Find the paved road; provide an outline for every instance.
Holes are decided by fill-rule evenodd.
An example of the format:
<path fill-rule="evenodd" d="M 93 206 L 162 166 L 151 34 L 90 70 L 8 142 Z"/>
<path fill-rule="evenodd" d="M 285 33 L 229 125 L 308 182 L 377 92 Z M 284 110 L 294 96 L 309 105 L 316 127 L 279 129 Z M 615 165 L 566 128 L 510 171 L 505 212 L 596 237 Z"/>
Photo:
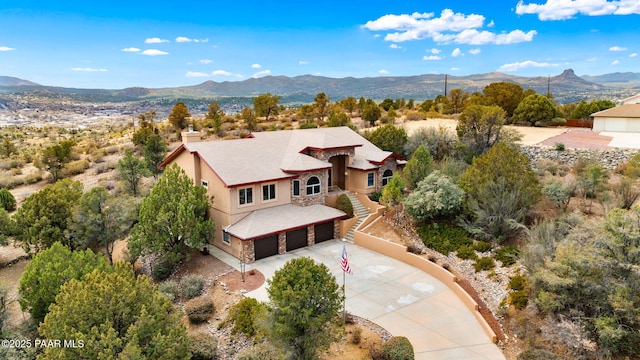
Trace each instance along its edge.
<path fill-rule="evenodd" d="M 498 348 L 492 342 L 470 312 L 451 290 L 433 277 L 413 267 L 370 250 L 351 244 L 347 244 L 350 264 L 354 274 L 346 276 L 346 307 L 348 312 L 370 320 L 386 329 L 394 335 L 407 337 L 413 345 L 417 359 L 506 359 Z M 328 266 L 341 285 L 343 274 L 339 264 L 343 242 L 334 240 L 258 261 L 246 268 L 255 268 L 264 274 L 265 278 L 271 278 L 275 271 L 291 258 L 305 256 L 309 257 Z M 269 300 L 264 286 L 246 294 L 262 301 Z M 231 266 L 238 266 L 237 260 L 232 260 Z"/>

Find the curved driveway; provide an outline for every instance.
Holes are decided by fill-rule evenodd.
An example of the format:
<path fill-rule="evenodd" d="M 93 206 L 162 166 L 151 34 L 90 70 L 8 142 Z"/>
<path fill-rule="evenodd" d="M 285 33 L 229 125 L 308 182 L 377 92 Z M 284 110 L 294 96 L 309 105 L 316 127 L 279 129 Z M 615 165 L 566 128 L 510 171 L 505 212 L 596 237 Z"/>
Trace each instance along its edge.
<path fill-rule="evenodd" d="M 506 359 L 498 347 L 492 343 L 473 315 L 449 288 L 431 276 L 414 267 L 356 245 L 347 243 L 350 264 L 354 274 L 346 276 L 346 307 L 348 312 L 374 322 L 389 331 L 393 336 L 406 336 L 413 345 L 417 359 Z M 343 280 L 343 273 L 340 267 L 340 260 L 343 243 L 337 239 L 319 244 L 257 261 L 246 269 L 255 268 L 264 274 L 265 278 L 271 278 L 275 271 L 291 258 L 305 256 L 327 265 L 341 285 Z M 268 301 L 266 285 L 246 294 L 261 301 Z"/>

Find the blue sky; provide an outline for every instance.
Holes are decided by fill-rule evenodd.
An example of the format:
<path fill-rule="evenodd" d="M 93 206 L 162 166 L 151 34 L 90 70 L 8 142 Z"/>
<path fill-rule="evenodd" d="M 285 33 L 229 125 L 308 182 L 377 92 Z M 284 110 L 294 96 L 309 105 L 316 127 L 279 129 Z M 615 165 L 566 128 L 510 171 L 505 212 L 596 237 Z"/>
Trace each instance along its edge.
<path fill-rule="evenodd" d="M 1 0 L 0 5 L 0 75 L 14 76 L 46 85 L 86 88 L 167 87 L 197 84 L 206 81 L 235 81 L 270 75 L 294 76 L 308 74 L 339 78 L 438 74 L 465 75 L 498 71 L 521 76 L 553 76 L 570 67 L 579 75 L 597 75 L 615 72 L 640 72 L 640 0 L 607 1 L 603 0 L 391 1 L 214 1 L 85 1 L 55 1 Z"/>

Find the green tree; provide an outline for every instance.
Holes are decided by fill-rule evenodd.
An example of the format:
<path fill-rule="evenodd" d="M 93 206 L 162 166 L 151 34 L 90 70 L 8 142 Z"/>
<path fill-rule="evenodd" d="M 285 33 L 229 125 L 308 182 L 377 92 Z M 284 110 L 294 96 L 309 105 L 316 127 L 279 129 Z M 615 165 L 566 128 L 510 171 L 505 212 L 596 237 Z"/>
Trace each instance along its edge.
<path fill-rule="evenodd" d="M 163 138 L 159 135 L 154 134 L 154 135 L 149 136 L 144 146 L 144 157 L 149 169 L 155 176 L 163 171 L 157 166 L 164 160 L 165 155 L 167 151 L 167 144 Z"/>
<path fill-rule="evenodd" d="M 407 134 L 404 128 L 397 127 L 392 124 L 386 124 L 365 135 L 366 135 L 368 140 L 383 150 L 390 151 L 399 156 L 404 156 L 404 146 L 407 141 Z"/>
<path fill-rule="evenodd" d="M 133 199 L 127 196 L 116 197 L 108 193 L 104 187 L 98 186 L 83 194 L 78 203 L 74 208 L 67 231 L 67 235 L 76 248 L 84 248 L 97 245 L 103 247 L 111 264 L 113 263 L 112 255 L 115 241 L 124 237 L 129 231 L 137 220 L 139 205 L 138 199 Z"/>
<path fill-rule="evenodd" d="M 86 275 L 97 269 L 103 271 L 109 271 L 110 267 L 103 256 L 88 249 L 84 251 L 73 251 L 57 242 L 49 248 L 36 255 L 26 267 L 24 272 L 20 279 L 19 291 L 20 297 L 20 304 L 23 311 L 28 311 L 38 323 L 43 321 L 49 310 L 49 306 L 54 303 L 62 285 L 73 279 L 80 280 Z"/>
<path fill-rule="evenodd" d="M 175 130 L 180 131 L 186 128 L 191 117 L 191 115 L 186 105 L 182 102 L 179 102 L 174 105 L 171 112 L 168 117 L 169 123 L 173 126 Z"/>
<path fill-rule="evenodd" d="M 520 102 L 525 97 L 523 88 L 519 84 L 510 82 L 496 82 L 488 85 L 483 89 L 484 99 L 484 105 L 494 106 L 498 106 L 505 111 L 505 118 L 509 119 L 512 117 L 515 110 Z"/>
<path fill-rule="evenodd" d="M 415 191 L 406 197 L 403 203 L 406 210 L 416 221 L 421 222 L 434 218 L 455 215 L 461 210 L 464 198 L 464 191 L 461 189 L 446 176 L 436 170 L 418 183 Z"/>
<path fill-rule="evenodd" d="M 330 109 L 330 100 L 327 95 L 323 92 L 318 93 L 314 99 L 313 108 L 314 106 L 314 111 L 321 124 L 324 120 L 324 118 L 328 116 Z"/>
<path fill-rule="evenodd" d="M 394 100 L 390 98 L 385 98 L 379 105 L 380 107 L 386 111 L 389 111 L 390 108 L 394 106 Z"/>
<path fill-rule="evenodd" d="M 133 144 L 138 146 L 142 146 L 145 144 L 148 137 L 154 134 L 154 123 L 156 115 L 156 111 L 150 111 L 138 115 L 139 123 L 139 129 L 133 134 L 132 139 Z"/>
<path fill-rule="evenodd" d="M 320 350 L 326 349 L 337 337 L 338 332 L 333 328 L 336 322 L 344 300 L 338 284 L 326 265 L 315 263 L 312 259 L 303 257 L 289 260 L 284 266 L 276 271 L 271 279 L 267 280 L 267 291 L 270 302 L 270 308 L 274 323 L 272 331 L 274 340 L 283 342 L 292 352 L 295 359 L 316 359 Z"/>
<path fill-rule="evenodd" d="M 220 107 L 218 102 L 213 102 L 209 103 L 208 107 L 208 111 L 205 117 L 209 126 L 211 126 L 216 134 L 220 135 L 221 131 L 222 123 L 222 119 L 225 114 L 223 110 Z"/>
<path fill-rule="evenodd" d="M 241 116 L 245 123 L 246 128 L 251 132 L 255 131 L 257 128 L 257 120 L 256 116 L 254 112 L 251 108 L 247 107 L 242 110 Z"/>
<path fill-rule="evenodd" d="M 399 222 L 399 211 L 398 207 L 401 205 L 404 198 L 404 184 L 400 175 L 397 171 L 392 176 L 387 183 L 383 188 L 381 192 L 380 203 L 389 207 L 394 210 L 395 210 L 396 214 L 395 220 L 396 224 Z"/>
<path fill-rule="evenodd" d="M 369 99 L 364 106 L 362 112 L 362 119 L 368 122 L 372 127 L 375 123 L 381 116 L 381 111 L 379 106 Z"/>
<path fill-rule="evenodd" d="M 0 188 L 0 208 L 1 208 L 9 212 L 14 211 L 16 208 L 16 201 L 14 197 L 11 192 L 7 189 L 3 188 Z"/>
<path fill-rule="evenodd" d="M 345 112 L 341 111 L 342 112 L 331 112 L 328 119 L 327 124 L 328 127 L 351 126 L 351 120 L 349 116 Z"/>
<path fill-rule="evenodd" d="M 402 172 L 405 183 L 409 189 L 415 189 L 418 183 L 430 174 L 434 169 L 435 165 L 432 157 L 428 150 L 424 146 L 420 145 L 415 151 L 407 162 Z"/>
<path fill-rule="evenodd" d="M 117 172 L 118 179 L 124 184 L 125 191 L 136 198 L 139 194 L 140 190 L 140 182 L 142 178 L 149 174 L 148 168 L 144 162 L 136 156 L 134 155 L 132 151 L 126 151 L 125 156 L 118 161 Z"/>
<path fill-rule="evenodd" d="M 269 94 L 271 93 L 265 93 L 253 98 L 253 105 L 256 115 L 260 117 L 264 116 L 266 121 L 268 122 L 271 115 L 278 115 L 278 103 L 281 98 L 280 96 Z"/>
<path fill-rule="evenodd" d="M 453 114 L 458 114 L 465 110 L 466 103 L 470 96 L 468 92 L 464 92 L 461 88 L 455 88 L 457 89 L 452 89 L 448 95 L 450 107 Z"/>
<path fill-rule="evenodd" d="M 482 154 L 488 149 L 501 140 L 502 127 L 505 122 L 505 111 L 497 106 L 468 105 L 459 117 L 456 129 L 459 139 L 465 143 L 468 147 L 470 152 L 473 156 Z"/>
<path fill-rule="evenodd" d="M 57 144 L 48 147 L 44 149 L 35 164 L 39 169 L 47 171 L 51 174 L 53 183 L 62 177 L 62 171 L 65 165 L 71 160 L 72 150 L 75 145 L 75 142 L 71 140 L 64 140 Z"/>
<path fill-rule="evenodd" d="M 189 359 L 188 340 L 185 328 L 170 301 L 159 293 L 148 277 L 135 275 L 130 265 L 123 263 L 117 263 L 113 272 L 105 273 L 97 270 L 85 276 L 84 280 L 71 280 L 62 287 L 43 323 L 39 327 L 39 334 L 46 339 L 73 339 L 84 344 L 83 348 L 69 348 L 61 347 L 44 349 L 43 359 L 72 359 L 77 358 L 102 359 Z"/>
<path fill-rule="evenodd" d="M 199 250 L 203 248 L 209 235 L 214 232 L 214 223 L 207 215 L 213 199 L 207 196 L 205 188 L 195 184 L 178 165 L 174 165 L 167 169 L 152 189 L 150 195 L 143 200 L 140 208 L 139 221 L 135 224 L 128 244 L 129 252 L 133 258 L 153 254 L 160 256 L 160 261 L 173 267 L 187 255 L 188 249 L 195 249 Z"/>
<path fill-rule="evenodd" d="M 5 158 L 7 158 L 14 154 L 18 154 L 18 149 L 8 137 L 5 137 L 0 144 L 0 157 Z"/>
<path fill-rule="evenodd" d="M 559 113 L 554 103 L 550 99 L 545 96 L 537 94 L 533 94 L 526 97 L 522 100 L 514 111 L 513 116 L 514 122 L 527 122 L 532 125 L 539 126 L 544 126 L 551 122 L 552 119 L 556 117 Z"/>
<path fill-rule="evenodd" d="M 15 231 L 15 223 L 11 216 L 9 215 L 7 211 L 0 207 L 0 245 L 7 245 L 7 237 L 14 235 Z"/>
<path fill-rule="evenodd" d="M 438 128 L 430 127 L 422 127 L 415 130 L 410 134 L 404 147 L 404 154 L 412 154 L 421 146 L 428 150 L 434 160 L 438 162 L 454 154 L 456 150 L 457 139 L 455 134 L 443 126 L 439 126 Z"/>
<path fill-rule="evenodd" d="M 615 107 L 616 105 L 613 101 L 609 100 L 594 100 L 588 103 L 583 100 L 577 104 L 577 105 L 570 114 L 569 117 L 575 119 L 589 119 L 592 114 L 600 111 Z"/>
<path fill-rule="evenodd" d="M 339 102 L 343 109 L 344 109 L 348 111 L 350 116 L 353 116 L 353 112 L 357 109 L 358 105 L 357 101 L 354 97 L 350 96 L 350 97 L 343 99 Z"/>
<path fill-rule="evenodd" d="M 473 213 L 471 221 L 466 228 L 475 235 L 485 239 L 501 242 L 523 228 L 521 224 L 529 208 L 537 202 L 540 196 L 540 189 L 538 181 L 530 165 L 529 158 L 520 151 L 516 146 L 500 142 L 479 157 L 475 158 L 472 163 L 458 180 L 458 184 L 469 196 L 469 206 Z"/>
<path fill-rule="evenodd" d="M 29 252 L 32 246 L 36 252 L 50 247 L 55 242 L 68 243 L 64 234 L 71 216 L 72 209 L 82 195 L 83 185 L 78 181 L 72 181 L 68 179 L 63 179 L 54 184 L 50 184 L 41 190 L 29 196 L 15 214 L 17 238 Z"/>
<path fill-rule="evenodd" d="M 594 162 L 578 173 L 577 183 L 579 192 L 585 201 L 583 209 L 586 213 L 590 213 L 592 208 L 593 200 L 595 199 L 599 199 L 602 194 L 607 190 L 607 182 L 609 175 L 607 171 L 598 163 Z"/>

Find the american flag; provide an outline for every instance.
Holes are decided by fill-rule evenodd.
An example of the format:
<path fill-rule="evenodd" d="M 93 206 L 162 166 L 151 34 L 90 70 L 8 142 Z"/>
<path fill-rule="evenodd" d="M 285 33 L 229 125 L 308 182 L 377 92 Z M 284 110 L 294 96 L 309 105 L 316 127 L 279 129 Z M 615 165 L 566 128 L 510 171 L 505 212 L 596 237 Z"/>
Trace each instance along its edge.
<path fill-rule="evenodd" d="M 341 262 L 340 264 L 343 271 L 349 274 L 353 274 L 349 264 L 348 259 L 346 248 L 346 245 L 343 244 L 343 249 L 341 258 Z"/>

